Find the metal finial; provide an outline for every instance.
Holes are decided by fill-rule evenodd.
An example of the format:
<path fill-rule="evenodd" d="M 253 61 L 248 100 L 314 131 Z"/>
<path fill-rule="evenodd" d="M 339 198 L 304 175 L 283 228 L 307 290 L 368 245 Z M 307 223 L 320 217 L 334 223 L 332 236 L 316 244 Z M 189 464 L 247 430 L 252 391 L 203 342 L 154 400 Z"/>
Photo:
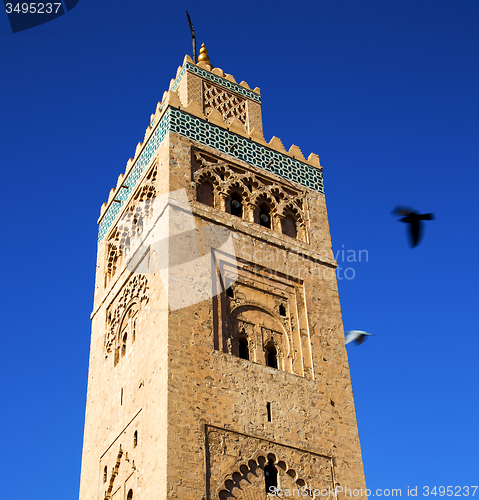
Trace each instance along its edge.
<path fill-rule="evenodd" d="M 198 58 L 198 62 L 201 62 L 210 63 L 209 57 L 207 53 L 207 50 L 204 43 L 201 46 L 200 50 L 200 54 Z"/>
<path fill-rule="evenodd" d="M 193 61 L 196 65 L 197 61 L 196 43 L 196 39 L 193 25 L 192 24 L 190 17 L 187 11 L 186 12 L 186 13 L 192 37 L 193 53 Z"/>

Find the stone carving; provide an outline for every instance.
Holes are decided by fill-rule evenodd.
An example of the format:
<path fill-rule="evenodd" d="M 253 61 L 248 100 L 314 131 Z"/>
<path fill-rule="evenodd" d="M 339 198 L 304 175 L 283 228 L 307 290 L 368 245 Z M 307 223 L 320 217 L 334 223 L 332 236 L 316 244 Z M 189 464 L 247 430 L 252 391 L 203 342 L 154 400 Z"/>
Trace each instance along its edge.
<path fill-rule="evenodd" d="M 107 253 L 105 271 L 105 279 L 104 286 L 106 287 L 114 276 L 121 265 L 124 256 L 128 255 L 130 247 L 130 241 L 136 233 L 140 234 L 145 223 L 151 215 L 151 207 L 156 193 L 157 165 L 155 164 L 146 177 L 142 186 L 135 194 L 129 204 L 126 211 L 112 232 L 107 243 Z"/>
<path fill-rule="evenodd" d="M 130 320 L 130 334 L 133 342 L 135 340 L 136 334 L 136 326 L 137 313 L 149 303 L 149 292 L 148 281 L 145 275 L 135 274 L 126 285 L 121 296 L 107 309 L 107 330 L 105 338 L 105 358 L 114 350 L 119 350 L 123 340 L 124 325 Z"/>
<path fill-rule="evenodd" d="M 194 173 L 197 201 L 234 214 L 234 209 L 231 204 L 233 199 L 241 199 L 242 211 L 241 218 L 264 225 L 261 221 L 261 205 L 265 204 L 272 220 L 267 227 L 302 241 L 306 241 L 306 232 L 304 206 L 305 193 L 289 185 L 281 183 L 276 180 L 248 169 L 229 163 L 199 150 L 194 150 L 195 162 Z M 207 183 L 213 191 L 213 202 L 205 201 L 200 194 L 207 191 L 203 188 Z M 286 219 L 290 220 L 288 224 L 283 223 Z"/>
<path fill-rule="evenodd" d="M 204 112 L 207 116 L 212 108 L 220 112 L 226 124 L 229 126 L 235 117 L 244 124 L 246 124 L 246 100 L 215 85 L 205 81 L 203 82 L 204 90 Z"/>
<path fill-rule="evenodd" d="M 231 499 L 244 500 L 254 500 L 270 498 L 266 495 L 264 467 L 269 464 L 275 467 L 277 471 L 277 486 L 283 490 L 301 490 L 303 494 L 296 493 L 299 497 L 308 499 L 321 498 L 320 490 L 329 489 L 334 490 L 333 462 L 330 457 L 269 441 L 264 439 L 206 425 L 207 443 L 208 447 L 207 464 L 207 472 L 210 488 L 208 498 L 216 500 L 227 500 Z"/>
<path fill-rule="evenodd" d="M 118 491 L 120 490 L 127 480 L 129 484 L 133 482 L 131 479 L 136 470 L 135 462 L 129 458 L 127 452 L 124 452 L 120 444 L 119 450 L 115 464 L 111 471 L 109 479 L 107 482 L 107 488 L 104 494 L 104 500 L 109 500 L 113 498 L 116 500 Z"/>

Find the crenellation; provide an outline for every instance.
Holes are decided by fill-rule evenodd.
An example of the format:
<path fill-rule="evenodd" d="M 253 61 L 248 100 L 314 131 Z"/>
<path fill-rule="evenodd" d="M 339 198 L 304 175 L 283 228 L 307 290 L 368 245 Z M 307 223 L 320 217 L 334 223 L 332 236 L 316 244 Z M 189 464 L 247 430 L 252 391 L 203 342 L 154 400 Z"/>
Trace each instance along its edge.
<path fill-rule="evenodd" d="M 300 148 L 297 146 L 293 144 L 290 148 L 288 152 L 289 155 L 293 158 L 294 158 L 298 159 L 302 161 L 306 161 Z"/>
<path fill-rule="evenodd" d="M 269 142 L 268 145 L 273 149 L 283 154 L 288 154 L 282 142 L 278 137 L 274 136 L 273 136 Z"/>
<path fill-rule="evenodd" d="M 233 76 L 234 75 L 229 74 L 225 74 L 224 78 L 229 81 L 233 83 L 237 83 Z"/>
<path fill-rule="evenodd" d="M 221 68 L 215 67 L 217 68 L 213 68 L 211 72 L 216 75 L 222 78 L 226 77 L 224 72 Z"/>

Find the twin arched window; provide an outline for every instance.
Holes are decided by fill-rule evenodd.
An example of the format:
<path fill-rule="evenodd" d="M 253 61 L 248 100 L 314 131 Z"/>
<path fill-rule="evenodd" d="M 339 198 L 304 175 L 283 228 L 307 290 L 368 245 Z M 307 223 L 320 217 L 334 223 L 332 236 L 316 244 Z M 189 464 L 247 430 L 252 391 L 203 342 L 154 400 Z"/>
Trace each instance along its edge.
<path fill-rule="evenodd" d="M 243 216 L 243 204 L 242 195 L 238 192 L 235 191 L 231 193 L 226 202 L 226 211 L 232 215 L 242 218 Z"/>
<path fill-rule="evenodd" d="M 261 226 L 266 227 L 271 229 L 271 208 L 267 202 L 261 202 L 255 212 L 255 222 L 259 223 Z"/>
<path fill-rule="evenodd" d="M 241 190 L 236 188 L 229 193 L 225 201 L 225 211 L 230 214 L 240 218 L 244 218 L 248 215 L 245 212 L 245 200 Z M 253 216 L 254 222 L 262 226 L 270 229 L 274 229 L 272 222 L 272 211 L 270 203 L 264 199 L 259 201 L 254 211 Z M 207 178 L 197 185 L 197 201 L 207 206 L 214 208 L 215 204 L 214 184 L 212 179 Z M 282 233 L 297 240 L 298 235 L 297 226 L 297 217 L 289 210 L 281 220 L 281 229 Z"/>

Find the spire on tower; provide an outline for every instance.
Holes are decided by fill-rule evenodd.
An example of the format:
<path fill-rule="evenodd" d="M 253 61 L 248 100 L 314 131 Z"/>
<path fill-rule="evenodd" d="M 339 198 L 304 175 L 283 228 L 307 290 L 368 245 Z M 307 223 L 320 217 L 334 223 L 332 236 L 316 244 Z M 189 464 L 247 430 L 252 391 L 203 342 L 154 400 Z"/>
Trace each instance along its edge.
<path fill-rule="evenodd" d="M 200 53 L 198 59 L 198 66 L 202 67 L 202 68 L 207 70 L 210 71 L 213 69 L 213 65 L 210 62 L 210 60 L 204 43 L 203 43 L 200 49 Z"/>

